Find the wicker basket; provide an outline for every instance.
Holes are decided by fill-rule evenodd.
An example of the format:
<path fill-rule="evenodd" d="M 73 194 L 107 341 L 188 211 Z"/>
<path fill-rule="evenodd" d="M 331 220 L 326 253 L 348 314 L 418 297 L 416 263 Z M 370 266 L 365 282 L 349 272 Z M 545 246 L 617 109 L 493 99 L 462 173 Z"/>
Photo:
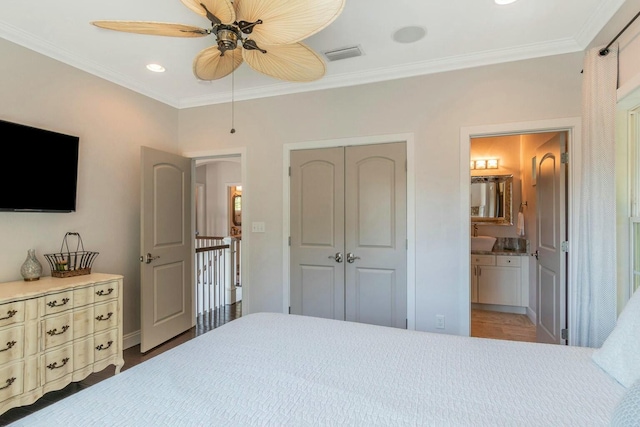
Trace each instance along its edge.
<path fill-rule="evenodd" d="M 97 252 L 85 251 L 83 243 L 80 234 L 76 232 L 67 232 L 64 237 L 60 252 L 51 254 L 44 254 L 51 268 L 51 277 L 62 278 L 91 274 L 91 265 L 99 253 Z M 69 246 L 69 236 L 73 236 L 77 237 L 76 251 L 70 251 Z M 66 252 L 62 251 L 66 248 Z"/>

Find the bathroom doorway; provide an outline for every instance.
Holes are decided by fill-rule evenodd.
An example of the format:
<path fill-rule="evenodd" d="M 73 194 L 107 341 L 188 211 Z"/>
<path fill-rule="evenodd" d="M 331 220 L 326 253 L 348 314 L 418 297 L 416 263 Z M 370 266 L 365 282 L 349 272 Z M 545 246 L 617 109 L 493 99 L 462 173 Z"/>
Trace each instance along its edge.
<path fill-rule="evenodd" d="M 568 239 L 569 221 L 567 194 L 569 171 L 567 148 L 570 135 L 568 130 L 543 131 L 472 136 L 469 143 L 470 182 L 488 182 L 482 191 L 494 197 L 479 198 L 477 186 L 470 184 L 471 259 L 470 268 L 470 335 L 478 337 L 535 342 L 566 343 L 567 315 L 567 294 L 568 260 L 566 249 Z M 493 237 L 495 241 L 490 249 L 478 250 L 476 235 Z M 510 188 L 496 188 L 503 179 L 510 176 Z M 500 218 L 494 218 L 490 215 L 483 216 L 482 212 L 495 212 Z M 556 147 L 552 153 L 548 150 L 550 146 Z"/>

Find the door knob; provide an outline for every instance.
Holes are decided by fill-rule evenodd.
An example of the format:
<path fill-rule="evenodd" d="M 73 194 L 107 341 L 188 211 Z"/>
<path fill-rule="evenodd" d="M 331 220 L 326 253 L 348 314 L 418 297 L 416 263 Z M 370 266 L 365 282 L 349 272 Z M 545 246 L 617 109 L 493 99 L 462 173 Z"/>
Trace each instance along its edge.
<path fill-rule="evenodd" d="M 356 259 L 360 259 L 360 257 L 356 256 L 355 257 L 353 253 L 348 253 L 347 256 L 347 262 L 349 263 L 353 263 Z"/>
<path fill-rule="evenodd" d="M 160 258 L 160 256 L 152 256 L 152 254 L 148 253 L 147 252 L 146 259 L 145 263 L 149 264 L 156 259 Z"/>
<path fill-rule="evenodd" d="M 343 260 L 343 254 L 340 252 L 338 252 L 334 255 L 336 256 L 331 256 L 327 257 L 330 259 L 334 259 L 336 261 L 334 262 L 341 263 Z"/>
<path fill-rule="evenodd" d="M 540 259 L 539 258 L 539 251 L 537 250 L 536 249 L 535 253 L 530 254 L 533 256 L 535 256 L 536 260 Z"/>

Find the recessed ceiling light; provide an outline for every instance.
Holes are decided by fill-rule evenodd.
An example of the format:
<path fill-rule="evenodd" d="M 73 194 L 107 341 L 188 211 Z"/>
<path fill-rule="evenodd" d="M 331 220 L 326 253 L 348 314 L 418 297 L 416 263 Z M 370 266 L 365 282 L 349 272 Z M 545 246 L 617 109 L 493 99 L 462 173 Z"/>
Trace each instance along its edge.
<path fill-rule="evenodd" d="M 149 64 L 145 67 L 149 70 L 153 72 L 161 73 L 165 71 L 165 68 L 162 66 L 158 64 Z"/>
<path fill-rule="evenodd" d="M 393 34 L 393 38 L 396 42 L 403 43 L 412 43 L 420 40 L 425 37 L 426 31 L 423 27 L 417 26 L 408 26 L 399 29 Z"/>
<path fill-rule="evenodd" d="M 496 4 L 501 5 L 507 5 L 513 3 L 518 0 L 494 0 Z"/>

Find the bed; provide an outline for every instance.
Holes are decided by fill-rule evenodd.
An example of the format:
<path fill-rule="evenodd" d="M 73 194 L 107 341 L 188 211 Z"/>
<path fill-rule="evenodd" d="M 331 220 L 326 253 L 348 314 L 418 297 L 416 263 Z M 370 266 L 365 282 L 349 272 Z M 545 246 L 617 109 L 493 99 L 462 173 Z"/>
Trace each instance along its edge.
<path fill-rule="evenodd" d="M 464 426 L 487 425 L 586 426 L 609 425 L 613 410 L 627 389 L 592 360 L 594 349 L 465 337 L 405 330 L 302 316 L 257 312 L 228 323 L 15 422 L 14 426 L 242 426 L 259 425 L 282 426 L 339 425 L 385 426 Z"/>

